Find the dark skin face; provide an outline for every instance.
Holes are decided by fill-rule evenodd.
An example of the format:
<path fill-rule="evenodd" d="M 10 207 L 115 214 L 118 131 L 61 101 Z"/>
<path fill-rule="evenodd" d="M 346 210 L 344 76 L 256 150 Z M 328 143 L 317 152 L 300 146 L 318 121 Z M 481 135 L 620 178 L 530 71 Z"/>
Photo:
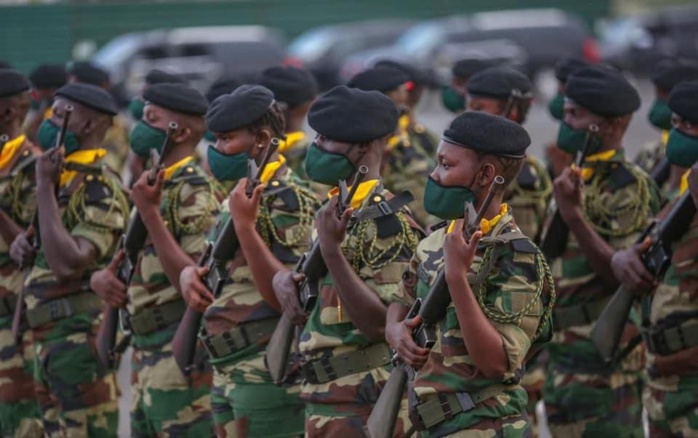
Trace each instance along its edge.
<path fill-rule="evenodd" d="M 451 84 L 451 88 L 458 92 L 460 94 L 464 96 L 467 94 L 467 84 L 468 80 L 463 78 L 454 77 L 452 80 Z"/>
<path fill-rule="evenodd" d="M 402 84 L 397 88 L 385 93 L 386 95 L 394 101 L 396 105 L 399 109 L 404 108 L 409 106 L 408 97 L 409 97 L 407 89 L 406 84 Z"/>
<path fill-rule="evenodd" d="M 74 133 L 79 139 L 83 149 L 99 147 L 107 130 L 111 124 L 111 118 L 105 114 L 98 112 L 78 103 L 70 101 L 58 95 L 55 100 L 52 107 L 53 113 L 50 120 L 58 126 L 62 126 L 63 120 L 66 113 L 65 108 L 69 103 L 74 108 L 68 124 L 68 130 Z"/>
<path fill-rule="evenodd" d="M 421 99 L 425 89 L 425 85 L 414 85 L 413 83 L 412 89 L 408 90 L 407 103 L 410 109 L 414 109 L 419 103 Z"/>
<path fill-rule="evenodd" d="M 669 96 L 670 92 L 664 89 L 657 87 L 655 87 L 655 96 L 657 99 L 667 101 Z"/>
<path fill-rule="evenodd" d="M 263 129 L 258 132 L 254 132 L 247 128 L 242 128 L 237 130 L 221 133 L 214 133 L 217 140 L 214 146 L 216 150 L 227 155 L 233 155 L 247 152 L 250 156 L 258 162 L 262 160 L 263 152 L 271 139 L 271 131 L 267 129 Z"/>
<path fill-rule="evenodd" d="M 22 125 L 29 109 L 30 100 L 29 93 L 23 93 L 17 96 L 0 99 L 0 134 L 6 134 L 11 139 L 16 137 L 22 133 Z"/>
<path fill-rule="evenodd" d="M 630 119 L 630 115 L 609 119 L 599 116 L 569 100 L 565 98 L 564 109 L 564 122 L 571 126 L 574 130 L 587 130 L 592 124 L 598 127 L 598 135 L 602 140 L 603 145 L 600 152 L 620 147 L 622 139 Z"/>

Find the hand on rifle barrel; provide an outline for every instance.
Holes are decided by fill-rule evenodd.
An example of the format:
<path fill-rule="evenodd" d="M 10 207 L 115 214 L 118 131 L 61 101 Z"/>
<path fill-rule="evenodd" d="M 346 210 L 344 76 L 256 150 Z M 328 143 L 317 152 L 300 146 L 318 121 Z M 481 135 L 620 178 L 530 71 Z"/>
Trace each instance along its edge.
<path fill-rule="evenodd" d="M 388 325 L 385 332 L 386 341 L 392 347 L 399 358 L 408 365 L 416 369 L 421 368 L 427 361 L 429 354 L 429 350 L 418 346 L 414 341 L 412 334 L 413 330 L 421 323 L 421 316 L 416 317 Z"/>
<path fill-rule="evenodd" d="M 629 287 L 630 290 L 641 295 L 645 294 L 651 291 L 657 284 L 655 277 L 647 271 L 640 257 L 643 253 L 649 249 L 652 243 L 651 239 L 648 237 L 641 243 L 617 252 L 613 255 L 611 263 L 614 274 L 620 282 Z"/>
<path fill-rule="evenodd" d="M 181 271 L 180 276 L 180 285 L 182 295 L 188 306 L 192 308 L 199 313 L 203 313 L 213 301 L 214 297 L 202 281 L 202 277 L 208 273 L 208 268 L 196 266 L 188 266 Z"/>
<path fill-rule="evenodd" d="M 10 255 L 15 263 L 22 267 L 32 266 L 36 255 L 36 250 L 31 242 L 30 232 L 24 232 L 17 235 L 10 248 Z"/>
<path fill-rule="evenodd" d="M 114 256 L 107 267 L 93 273 L 90 279 L 90 288 L 111 307 L 116 308 L 122 307 L 126 304 L 127 298 L 127 287 L 117 277 L 117 270 L 119 265 L 125 257 L 124 250 L 119 250 Z"/>
<path fill-rule="evenodd" d="M 316 225 L 319 241 L 323 250 L 329 248 L 338 249 L 344 240 L 348 224 L 353 213 L 352 208 L 346 208 L 343 213 L 340 219 L 337 214 L 337 206 L 340 198 L 336 196 L 328 201 L 325 206 L 319 210 L 316 219 Z"/>
<path fill-rule="evenodd" d="M 276 273 L 273 279 L 273 288 L 278 301 L 281 306 L 283 311 L 289 318 L 294 325 L 303 326 L 307 320 L 307 316 L 301 307 L 298 296 L 298 285 L 304 278 L 303 274 L 288 270 L 290 271 L 280 271 Z"/>
<path fill-rule="evenodd" d="M 64 160 L 64 147 L 53 148 L 45 152 L 37 158 L 36 165 L 36 169 L 37 185 L 47 185 L 54 186 L 58 184 Z"/>
<path fill-rule="evenodd" d="M 162 193 L 164 182 L 164 170 L 160 170 L 157 174 L 155 182 L 152 186 L 148 180 L 149 172 L 144 172 L 139 178 L 133 186 L 131 190 L 131 198 L 139 213 L 143 217 L 154 212 L 159 212 L 161 203 Z"/>
<path fill-rule="evenodd" d="M 561 174 L 555 179 L 553 187 L 553 193 L 558 209 L 563 220 L 568 224 L 573 220 L 583 218 L 582 203 L 582 196 L 583 180 L 581 176 L 581 169 L 569 167 L 563 170 Z"/>
<path fill-rule="evenodd" d="M 251 197 L 247 197 L 246 190 L 248 182 L 248 178 L 243 178 L 237 184 L 229 196 L 228 203 L 231 216 L 235 225 L 236 230 L 249 230 L 254 228 L 258 216 L 260 201 L 264 188 L 264 184 L 260 184 L 255 187 Z"/>
<path fill-rule="evenodd" d="M 455 276 L 462 276 L 466 274 L 472 265 L 479 242 L 482 237 L 482 232 L 477 230 L 467 242 L 464 232 L 465 221 L 462 219 L 457 220 L 453 230 L 446 235 L 444 246 L 444 258 L 446 279 L 448 281 Z"/>

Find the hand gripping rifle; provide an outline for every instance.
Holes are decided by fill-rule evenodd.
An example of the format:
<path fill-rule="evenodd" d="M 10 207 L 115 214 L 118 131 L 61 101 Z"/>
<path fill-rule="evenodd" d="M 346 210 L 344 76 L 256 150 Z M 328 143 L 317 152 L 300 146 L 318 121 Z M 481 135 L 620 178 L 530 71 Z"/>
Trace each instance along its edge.
<path fill-rule="evenodd" d="M 671 245 L 683 236 L 687 231 L 696 213 L 696 207 L 690 193 L 685 193 L 677 201 L 663 220 L 651 224 L 644 232 L 638 241 L 639 244 L 649 237 L 652 243 L 650 247 L 640 257 L 646 269 L 657 279 L 661 279 L 669 266 L 672 255 Z M 617 359 L 616 352 L 634 300 L 634 292 L 622 284 L 616 291 L 596 322 L 591 332 L 591 339 L 605 362 L 610 363 Z"/>
<path fill-rule="evenodd" d="M 315 305 L 319 292 L 319 283 L 322 278 L 327 275 L 328 270 L 321 253 L 319 241 L 317 238 L 310 250 L 301 257 L 295 268 L 295 272 L 302 273 L 304 277 L 298 286 L 300 303 L 305 313 L 310 313 Z M 295 333 L 295 328 L 289 317 L 284 311 L 266 349 L 266 364 L 274 383 L 278 385 L 284 383 L 287 373 L 291 348 Z M 355 175 L 352 185 L 348 189 L 346 181 L 339 181 L 339 201 L 337 205 L 337 215 L 341 218 L 349 207 L 358 187 L 369 171 L 366 166 L 361 166 Z M 352 220 L 348 226 L 352 226 Z"/>
<path fill-rule="evenodd" d="M 370 438 L 392 438 L 402 398 L 407 385 L 408 379 L 412 380 L 416 371 L 411 367 L 400 360 L 395 353 L 393 357 L 393 369 L 367 421 L 367 428 Z M 419 347 L 431 350 L 437 340 L 436 325 L 445 315 L 451 299 L 445 275 L 445 268 L 442 268 L 436 278 L 424 300 L 418 297 L 406 317 L 406 320 L 418 316 L 422 317 L 419 325 L 413 329 L 412 336 L 415 342 Z M 464 229 L 465 237 L 469 240 L 473 233 L 478 230 L 479 225 L 496 194 L 504 190 L 505 186 L 505 181 L 501 176 L 497 176 L 490 188 L 486 197 L 476 214 L 472 203 L 466 203 L 465 210 L 466 225 Z"/>
<path fill-rule="evenodd" d="M 199 266 L 208 268 L 208 273 L 202 277 L 202 281 L 215 297 L 219 296 L 229 276 L 228 262 L 234 257 L 240 246 L 232 218 L 227 219 L 213 245 L 209 244 L 198 263 Z M 178 366 L 184 375 L 188 375 L 195 369 L 195 357 L 197 341 L 200 335 L 204 334 L 201 322 L 203 314 L 188 306 L 173 339 L 173 355 Z M 261 182 L 261 177 L 271 157 L 279 145 L 278 139 L 273 138 L 261 163 L 258 167 L 253 159 L 248 160 L 248 181 L 246 187 L 246 196 L 251 197 L 255 189 Z"/>
<path fill-rule="evenodd" d="M 540 239 L 536 239 L 540 244 L 541 251 L 548 260 L 561 256 L 565 249 L 569 238 L 569 227 L 564 221 L 559 210 L 555 208 L 551 221 L 545 230 L 541 229 L 541 234 Z M 593 137 L 598 131 L 598 125 L 590 125 L 582 149 L 577 155 L 573 165 L 577 168 L 581 168 L 586 158 L 591 141 Z"/>
<path fill-rule="evenodd" d="M 126 323 L 122 326 L 125 336 L 120 344 L 116 345 L 117 330 L 120 320 L 123 322 L 121 315 L 122 309 L 106 305 L 103 311 L 103 320 L 99 328 L 96 339 L 96 345 L 98 357 L 102 365 L 108 369 L 113 368 L 118 356 L 128 344 L 131 336 Z M 139 254 L 145 243 L 148 233 L 147 229 L 139 213 L 136 210 L 127 227 L 126 233 L 122 236 L 117 251 L 124 251 L 124 258 L 118 266 L 116 274 L 117 278 L 128 288 L 136 268 Z M 171 145 L 170 139 L 179 126 L 176 122 L 170 122 L 160 154 L 155 149 L 151 149 L 151 167 L 148 172 L 148 185 L 154 185 L 159 171 L 163 168 L 163 161 L 170 149 Z"/>

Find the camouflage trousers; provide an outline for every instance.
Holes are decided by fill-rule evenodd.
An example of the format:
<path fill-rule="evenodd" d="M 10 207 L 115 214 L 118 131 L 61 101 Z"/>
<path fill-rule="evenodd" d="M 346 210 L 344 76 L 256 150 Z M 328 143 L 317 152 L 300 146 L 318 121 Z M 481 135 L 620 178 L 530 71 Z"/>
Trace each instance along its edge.
<path fill-rule="evenodd" d="M 643 403 L 648 413 L 649 421 L 650 438 L 669 437 L 698 437 L 698 386 L 682 387 L 680 382 L 676 391 L 666 391 L 657 389 L 647 385 L 643 392 Z"/>
<path fill-rule="evenodd" d="M 41 409 L 43 423 L 47 436 L 54 437 L 116 437 L 118 424 L 117 388 L 115 374 L 111 371 L 102 369 L 96 356 L 94 339 L 97 328 L 96 323 L 89 332 L 77 331 L 68 336 L 43 336 L 35 338 L 36 354 L 35 368 L 36 396 Z M 55 333 L 65 333 L 69 327 L 84 327 L 85 314 L 59 320 Z"/>
<path fill-rule="evenodd" d="M 210 370 L 195 371 L 186 377 L 181 373 L 172 354 L 172 342 L 167 342 L 159 348 L 143 348 L 134 346 L 132 364 L 131 437 L 153 437 L 157 436 L 176 437 L 206 437 L 214 435 L 211 420 L 211 406 L 209 393 L 211 381 Z"/>
<path fill-rule="evenodd" d="M 532 361 L 528 363 L 526 371 L 520 383 L 527 394 L 528 398 L 527 411 L 534 437 L 539 435 L 536 411 L 536 405 L 542 398 L 542 393 L 546 375 L 546 369 L 545 365 L 547 361 L 547 355 L 545 351 L 540 354 Z"/>
<path fill-rule="evenodd" d="M 15 437 L 27 437 L 31 438 L 43 436 L 43 430 L 39 408 L 35 395 L 33 374 L 35 353 L 28 334 L 25 335 L 21 346 L 15 345 L 11 329 L 11 315 L 0 319 L 0 437 L 6 438 Z"/>
<path fill-rule="evenodd" d="M 280 387 L 272 383 L 271 378 L 264 364 L 264 353 L 257 353 L 251 358 L 231 362 L 230 360 L 219 360 L 215 367 L 213 385 L 211 389 L 211 402 L 217 437 L 224 438 L 236 437 L 265 438 L 302 436 L 304 431 L 303 403 L 299 398 L 300 389 L 299 385 Z"/>
<path fill-rule="evenodd" d="M 424 436 L 431 438 L 441 437 L 456 438 L 518 438 L 529 438 L 533 436 L 532 427 L 531 429 L 528 417 L 526 414 L 502 418 L 490 419 L 480 422 L 466 430 L 462 430 L 444 435 L 428 433 Z"/>

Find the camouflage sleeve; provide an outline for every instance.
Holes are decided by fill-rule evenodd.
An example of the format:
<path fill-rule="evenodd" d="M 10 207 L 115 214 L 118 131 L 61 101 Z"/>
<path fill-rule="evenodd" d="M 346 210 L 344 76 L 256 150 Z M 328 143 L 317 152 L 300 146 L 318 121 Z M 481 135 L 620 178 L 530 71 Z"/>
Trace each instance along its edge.
<path fill-rule="evenodd" d="M 119 237 L 125 229 L 128 215 L 127 203 L 122 192 L 115 193 L 116 187 L 111 187 L 104 185 L 102 189 L 106 196 L 89 201 L 89 194 L 76 224 L 70 231 L 72 236 L 84 238 L 92 243 L 97 250 L 97 260 L 110 256 L 114 250 Z"/>
<path fill-rule="evenodd" d="M 409 307 L 413 305 L 415 301 L 418 297 L 416 288 L 418 281 L 417 273 L 420 262 L 417 253 L 415 253 L 403 272 L 401 280 L 398 286 L 398 290 L 392 302 L 397 302 Z"/>
<path fill-rule="evenodd" d="M 13 186 L 11 189 L 14 193 L 18 193 L 17 199 L 13 200 L 12 211 L 12 216 L 20 226 L 28 226 L 36 210 L 37 203 L 36 182 L 35 178 L 23 174 L 17 176 L 13 182 Z"/>
<path fill-rule="evenodd" d="M 214 225 L 220 210 L 220 204 L 215 196 L 213 187 L 208 184 L 196 185 L 184 184 L 177 196 L 175 223 L 175 228 L 181 248 L 191 257 L 196 258 L 203 252 L 207 241 L 206 237 L 209 231 Z"/>

